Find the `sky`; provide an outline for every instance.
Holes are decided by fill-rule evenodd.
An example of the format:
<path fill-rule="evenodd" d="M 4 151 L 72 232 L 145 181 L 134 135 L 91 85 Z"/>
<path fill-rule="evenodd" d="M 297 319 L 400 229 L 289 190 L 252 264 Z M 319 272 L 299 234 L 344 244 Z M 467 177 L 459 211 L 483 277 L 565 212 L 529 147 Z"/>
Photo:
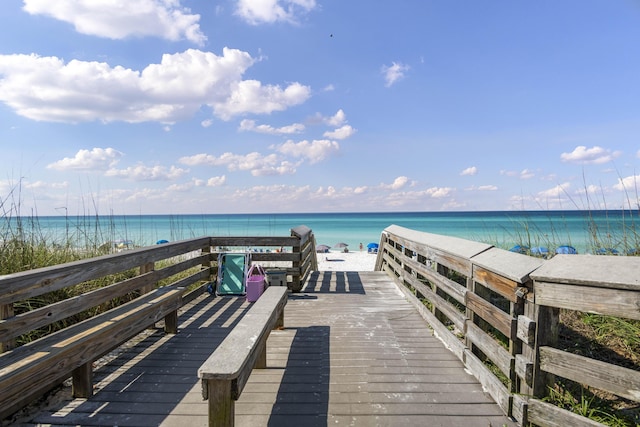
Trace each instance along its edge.
<path fill-rule="evenodd" d="M 576 209 L 640 209 L 640 0 L 541 0 L 527 3 L 510 0 L 219 0 L 3 0 L 0 14 L 0 215 L 76 215 L 529 210 Z"/>

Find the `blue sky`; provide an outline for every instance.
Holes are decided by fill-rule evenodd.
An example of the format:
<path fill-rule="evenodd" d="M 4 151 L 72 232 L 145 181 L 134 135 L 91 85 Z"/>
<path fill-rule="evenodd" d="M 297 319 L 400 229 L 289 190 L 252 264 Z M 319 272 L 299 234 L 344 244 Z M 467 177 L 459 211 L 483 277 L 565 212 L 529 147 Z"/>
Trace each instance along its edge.
<path fill-rule="evenodd" d="M 633 0 L 494 1 L 396 0 L 109 0 L 4 0 L 0 13 L 0 173 L 0 201 L 3 214 L 44 215 L 325 212 L 638 208 L 640 187 L 640 2 Z"/>

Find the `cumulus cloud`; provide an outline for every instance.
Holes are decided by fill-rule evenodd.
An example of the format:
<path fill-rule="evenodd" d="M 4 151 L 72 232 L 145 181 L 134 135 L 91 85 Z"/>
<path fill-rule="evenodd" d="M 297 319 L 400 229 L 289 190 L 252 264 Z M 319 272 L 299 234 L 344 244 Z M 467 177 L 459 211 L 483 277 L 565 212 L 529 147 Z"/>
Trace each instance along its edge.
<path fill-rule="evenodd" d="M 223 175 L 222 176 L 218 176 L 209 178 L 206 185 L 209 187 L 216 187 L 224 185 L 226 182 L 226 177 L 227 176 Z"/>
<path fill-rule="evenodd" d="M 74 157 L 67 157 L 46 166 L 48 169 L 52 169 L 60 171 L 73 170 L 95 170 L 102 171 L 107 170 L 117 164 L 124 154 L 112 148 L 94 148 L 90 150 L 82 149 L 78 151 Z"/>
<path fill-rule="evenodd" d="M 617 183 L 613 187 L 614 189 L 622 191 L 628 191 L 637 194 L 637 192 L 640 187 L 640 175 L 633 175 L 623 178 L 619 178 Z"/>
<path fill-rule="evenodd" d="M 34 15 L 46 15 L 65 22 L 71 23 L 77 32 L 89 35 L 113 39 L 123 39 L 129 37 L 139 37 L 152 36 L 174 41 L 185 39 L 202 46 L 206 39 L 199 26 L 200 15 L 190 13 L 190 9 L 182 7 L 179 0 L 112 0 L 108 1 L 82 0 L 24 0 L 24 11 Z"/>
<path fill-rule="evenodd" d="M 224 120 L 247 113 L 268 114 L 306 101 L 310 95 L 310 88 L 294 81 L 285 88 L 275 85 L 266 85 L 254 80 L 242 80 L 242 75 L 255 61 L 248 53 L 234 49 L 224 48 L 222 56 L 194 49 L 174 54 L 164 54 L 159 64 L 151 64 L 141 71 L 129 69 L 120 66 L 112 67 L 107 63 L 72 60 L 67 63 L 56 57 L 43 57 L 33 54 L 0 55 L 0 99 L 20 115 L 35 120 L 73 123 L 100 120 L 105 122 L 120 121 L 135 123 L 153 121 L 169 124 L 191 116 L 203 106 L 211 106 L 215 115 Z"/>
<path fill-rule="evenodd" d="M 353 135 L 357 131 L 349 125 L 345 125 L 341 127 L 332 131 L 328 131 L 323 134 L 324 137 L 342 140 L 346 139 Z"/>
<path fill-rule="evenodd" d="M 460 175 L 465 176 L 473 176 L 477 174 L 477 167 L 473 166 L 465 169 L 460 173 Z"/>
<path fill-rule="evenodd" d="M 252 175 L 257 176 L 294 174 L 296 171 L 297 164 L 286 161 L 282 161 L 276 154 L 264 155 L 257 152 L 253 152 L 246 154 L 237 154 L 226 152 L 219 156 L 202 153 L 191 156 L 183 157 L 179 159 L 180 163 L 191 166 L 224 166 L 230 171 L 250 171 Z"/>
<path fill-rule="evenodd" d="M 283 89 L 279 86 L 275 85 L 271 85 L 263 86 L 260 81 L 252 80 L 244 80 L 236 83 L 229 97 L 213 104 L 214 111 L 216 115 L 225 120 L 229 120 L 234 116 L 246 113 L 263 114 L 267 114 L 276 111 L 282 111 L 291 106 L 301 104 L 309 98 L 311 92 L 309 87 L 296 82 L 291 84 Z"/>
<path fill-rule="evenodd" d="M 449 187 L 432 187 L 425 190 L 426 194 L 433 198 L 443 198 L 449 196 L 454 190 L 453 188 Z"/>
<path fill-rule="evenodd" d="M 400 176 L 396 178 L 395 178 L 392 184 L 381 184 L 381 187 L 384 188 L 392 190 L 399 190 L 406 186 L 409 181 L 409 178 L 405 176 Z"/>
<path fill-rule="evenodd" d="M 105 176 L 113 177 L 124 178 L 136 181 L 159 181 L 172 180 L 180 177 L 189 172 L 189 170 L 180 168 L 173 166 L 167 169 L 166 167 L 157 165 L 155 166 L 148 166 L 141 164 L 123 169 L 110 169 L 105 172 Z"/>
<path fill-rule="evenodd" d="M 271 23 L 280 22 L 297 23 L 301 17 L 316 8 L 316 0 L 237 0 L 236 14 L 249 24 L 256 25 L 263 23 Z"/>
<path fill-rule="evenodd" d="M 321 161 L 333 154 L 339 151 L 339 146 L 338 142 L 329 140 L 319 140 L 307 141 L 307 140 L 296 142 L 290 140 L 276 147 L 277 151 L 285 155 L 298 158 L 303 158 L 308 160 L 313 164 Z"/>
<path fill-rule="evenodd" d="M 390 87 L 405 76 L 405 73 L 411 68 L 405 64 L 393 62 L 391 66 L 386 66 L 386 65 L 382 67 L 382 73 L 384 77 L 386 87 Z"/>
<path fill-rule="evenodd" d="M 249 131 L 266 134 L 275 135 L 281 135 L 294 134 L 299 133 L 305 130 L 305 126 L 303 124 L 297 123 L 277 128 L 275 128 L 269 125 L 256 125 L 256 122 L 253 120 L 245 119 L 241 121 L 239 128 L 240 131 Z"/>
<path fill-rule="evenodd" d="M 613 152 L 598 146 L 588 148 L 584 146 L 578 146 L 570 153 L 561 153 L 561 161 L 566 162 L 584 164 L 600 164 L 607 163 L 613 160 L 621 154 L 620 152 L 616 151 Z"/>
<path fill-rule="evenodd" d="M 342 109 L 339 109 L 336 113 L 336 114 L 330 117 L 324 119 L 327 125 L 331 126 L 338 127 L 346 123 L 346 115 Z"/>
<path fill-rule="evenodd" d="M 551 188 L 542 191 L 538 193 L 539 198 L 557 198 L 566 195 L 571 186 L 569 182 L 565 183 L 559 184 Z"/>

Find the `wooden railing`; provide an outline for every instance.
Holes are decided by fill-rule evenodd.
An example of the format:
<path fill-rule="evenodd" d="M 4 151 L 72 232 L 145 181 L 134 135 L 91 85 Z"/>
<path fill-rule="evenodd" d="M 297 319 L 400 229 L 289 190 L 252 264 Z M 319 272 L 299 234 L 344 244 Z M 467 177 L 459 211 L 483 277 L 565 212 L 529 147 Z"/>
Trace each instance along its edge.
<path fill-rule="evenodd" d="M 544 401 L 557 376 L 635 402 L 640 402 L 640 368 L 636 361 L 625 361 L 631 368 L 575 354 L 558 347 L 559 314 L 561 309 L 602 314 L 627 319 L 640 319 L 640 257 L 577 255 L 560 255 L 547 260 L 506 251 L 486 244 L 450 237 L 419 232 L 393 225 L 383 231 L 375 269 L 388 272 L 432 327 L 434 332 L 466 366 L 505 412 L 523 425 L 554 426 L 577 425 L 603 425 Z"/>
<path fill-rule="evenodd" d="M 291 230 L 291 236 L 261 237 L 204 237 L 134 249 L 74 262 L 0 276 L 0 384 L 4 391 L 0 393 L 0 419 L 74 374 L 74 396 L 87 397 L 91 392 L 91 362 L 156 322 L 165 319 L 165 330 L 171 333 L 177 332 L 177 309 L 184 303 L 204 292 L 204 284 L 217 276 L 217 253 L 224 251 L 260 248 L 251 254 L 254 262 L 272 262 L 289 277 L 287 287 L 294 292 L 298 292 L 309 273 L 317 268 L 314 234 L 308 227 L 300 226 Z M 100 279 L 106 284 L 72 292 L 66 291 Z M 89 318 L 81 323 L 72 324 L 68 319 L 78 317 Z M 29 356 L 29 366 L 20 359 L 32 354 L 48 356 Z M 59 294 L 56 300 L 43 297 L 54 292 Z M 21 347 L 22 340 L 31 342 Z M 23 306 L 32 306 L 28 311 Z"/>

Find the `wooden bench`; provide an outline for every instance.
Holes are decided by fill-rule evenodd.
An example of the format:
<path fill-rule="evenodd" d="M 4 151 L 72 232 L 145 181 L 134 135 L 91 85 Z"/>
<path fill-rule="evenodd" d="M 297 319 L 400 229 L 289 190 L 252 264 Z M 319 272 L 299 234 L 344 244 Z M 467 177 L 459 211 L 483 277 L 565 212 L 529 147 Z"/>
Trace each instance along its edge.
<path fill-rule="evenodd" d="M 240 396 L 253 368 L 266 368 L 266 342 L 271 330 L 284 326 L 284 308 L 287 302 L 288 295 L 286 287 L 272 286 L 267 288 L 263 294 L 254 304 L 224 340 L 198 370 L 198 375 L 202 382 L 203 399 L 209 400 L 208 410 L 209 426 L 234 426 L 234 410 L 235 402 Z"/>
<path fill-rule="evenodd" d="M 183 304 L 183 296 L 187 287 L 210 278 L 210 270 L 205 267 L 164 287 L 157 287 L 157 282 L 202 265 L 210 260 L 210 254 L 204 253 L 157 270 L 153 261 L 165 259 L 178 253 L 208 244 L 207 239 L 186 243 L 171 244 L 158 248 L 136 250 L 8 275 L 0 276 L 0 369 L 0 419 L 4 419 L 67 379 L 72 377 L 72 392 L 74 397 L 87 398 L 93 394 L 93 362 L 146 329 L 164 319 L 164 330 L 168 333 L 178 333 L 178 310 Z M 67 318 L 82 313 L 88 313 L 100 306 L 111 306 L 113 299 L 133 295 L 139 295 L 126 303 L 17 347 L 16 340 L 34 332 L 69 322 Z M 138 275 L 73 296 L 65 289 L 96 279 L 131 270 L 140 265 Z M 18 305 L 37 300 L 54 291 L 64 296 L 57 301 L 25 312 L 18 312 Z"/>
<path fill-rule="evenodd" d="M 0 355 L 0 414 L 3 418 L 19 409 L 57 384 L 72 376 L 73 397 L 88 398 L 93 394 L 93 376 L 92 363 L 98 358 L 164 318 L 166 333 L 177 333 L 177 310 L 182 304 L 183 288 L 159 288 L 123 305 L 57 332 L 4 353 Z"/>

